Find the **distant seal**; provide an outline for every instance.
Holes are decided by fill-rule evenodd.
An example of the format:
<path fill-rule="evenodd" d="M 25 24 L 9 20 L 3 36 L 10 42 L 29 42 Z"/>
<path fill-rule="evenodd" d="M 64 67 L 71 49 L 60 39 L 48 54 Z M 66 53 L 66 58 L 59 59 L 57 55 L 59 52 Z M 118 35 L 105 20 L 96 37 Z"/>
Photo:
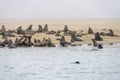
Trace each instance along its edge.
<path fill-rule="evenodd" d="M 78 41 L 84 41 L 82 40 L 78 38 L 77 39 L 76 32 L 72 32 L 71 35 L 71 42 Z"/>
<path fill-rule="evenodd" d="M 17 48 L 16 45 L 15 47 L 12 41 L 13 40 L 9 40 L 8 43 L 8 48 Z"/>
<path fill-rule="evenodd" d="M 80 62 L 78 61 L 76 61 L 75 64 L 80 64 Z"/>
<path fill-rule="evenodd" d="M 5 26 L 6 25 L 2 25 L 2 28 L 0 28 L 4 31 L 6 31 Z"/>
<path fill-rule="evenodd" d="M 111 37 L 116 36 L 117 36 L 119 35 L 115 35 L 112 29 L 109 29 L 109 33 L 107 33 L 101 32 L 100 34 L 104 36 L 113 36 Z"/>
<path fill-rule="evenodd" d="M 60 31 L 61 30 L 58 30 L 55 35 L 56 36 L 61 36 Z"/>
<path fill-rule="evenodd" d="M 89 27 L 88 32 L 88 34 L 93 34 L 94 33 L 91 27 Z"/>
<path fill-rule="evenodd" d="M 67 47 L 67 45 L 71 45 L 71 43 L 66 41 L 64 36 L 62 36 L 60 40 L 60 45 L 63 47 Z"/>
<path fill-rule="evenodd" d="M 66 26 L 65 24 L 64 30 L 65 34 L 68 30 L 69 31 L 67 24 Z"/>
<path fill-rule="evenodd" d="M 100 35 L 98 31 L 95 35 L 95 40 L 99 41 L 103 41 L 103 39 Z"/>
<path fill-rule="evenodd" d="M 45 24 L 45 28 L 44 26 L 43 31 L 45 34 L 48 30 L 48 24 Z"/>
<path fill-rule="evenodd" d="M 95 47 L 98 47 L 98 49 L 102 49 L 103 48 L 102 44 L 97 44 L 96 40 L 94 39 L 92 39 L 93 43 L 94 48 Z"/>
<path fill-rule="evenodd" d="M 18 35 L 19 34 L 24 34 L 25 33 L 22 28 L 22 26 L 20 26 L 16 29 Z"/>
<path fill-rule="evenodd" d="M 42 26 L 40 25 L 37 26 L 39 27 L 38 30 L 35 32 L 39 33 L 42 33 L 43 31 Z"/>
<path fill-rule="evenodd" d="M 34 25 L 29 25 L 29 27 L 25 30 L 28 31 L 32 31 L 32 26 Z"/>
<path fill-rule="evenodd" d="M 63 35 L 60 40 L 60 44 L 62 47 L 66 47 L 66 43 L 65 38 Z"/>

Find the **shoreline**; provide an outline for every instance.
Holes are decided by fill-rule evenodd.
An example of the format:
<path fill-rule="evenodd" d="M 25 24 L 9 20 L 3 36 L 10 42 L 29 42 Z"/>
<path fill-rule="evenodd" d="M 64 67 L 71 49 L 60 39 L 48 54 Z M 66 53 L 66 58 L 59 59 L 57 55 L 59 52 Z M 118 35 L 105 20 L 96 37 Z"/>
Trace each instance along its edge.
<path fill-rule="evenodd" d="M 71 20 L 72 19 L 66 20 L 48 20 L 50 19 L 46 20 L 35 19 L 31 20 L 33 19 L 22 20 L 22 22 L 20 19 L 14 20 L 8 19 L 10 20 L 1 20 L 0 18 L 0 27 L 1 29 L 2 25 L 5 25 L 6 30 L 15 30 L 20 26 L 22 26 L 23 30 L 26 30 L 31 23 L 33 25 L 32 30 L 36 31 L 37 29 L 38 31 L 38 25 L 41 25 L 43 27 L 46 25 L 44 24 L 48 24 L 48 30 L 50 31 L 55 30 L 53 31 L 63 30 L 65 25 L 67 25 L 69 29 L 70 30 L 75 31 L 78 33 L 76 34 L 81 34 L 80 31 L 83 31 L 82 34 L 86 34 L 89 27 L 91 27 L 93 29 L 94 33 L 99 32 L 103 32 L 107 33 L 109 29 L 112 29 L 116 35 L 120 36 L 120 19 L 81 19 L 77 20 L 79 19 Z M 56 44 L 59 44 L 59 41 L 55 39 L 62 37 L 61 36 L 63 35 L 63 32 L 60 37 L 59 35 L 58 37 L 53 34 L 39 33 L 35 33 L 35 35 L 33 35 L 32 42 L 34 38 L 36 38 L 42 40 L 44 36 L 46 38 L 51 38 L 52 42 Z M 115 43 L 120 43 L 120 37 L 103 36 L 102 35 L 103 41 L 98 41 L 98 43 L 106 44 Z M 94 38 L 94 35 L 84 35 L 81 37 L 77 37 L 83 40 L 83 42 L 75 42 L 75 43 L 73 42 L 72 44 L 92 44 L 92 43 L 91 39 Z M 16 37 L 10 37 L 8 38 L 11 39 L 14 41 L 15 41 L 15 38 L 19 36 L 22 36 L 20 35 L 15 34 Z M 70 42 L 70 36 L 66 36 L 65 35 L 66 41 Z M 2 40 L 2 36 L 0 34 L 0 40 Z"/>

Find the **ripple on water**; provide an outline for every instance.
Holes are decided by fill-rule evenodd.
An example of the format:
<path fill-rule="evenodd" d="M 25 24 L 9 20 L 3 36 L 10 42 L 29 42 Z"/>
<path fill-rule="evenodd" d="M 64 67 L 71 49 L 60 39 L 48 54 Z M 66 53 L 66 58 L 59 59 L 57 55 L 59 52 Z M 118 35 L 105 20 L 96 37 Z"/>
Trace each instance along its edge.
<path fill-rule="evenodd" d="M 20 72 L 19 77 L 24 78 L 28 77 L 29 76 L 35 76 L 39 74 L 37 73 L 31 72 L 27 72 L 25 73 L 21 73 Z"/>
<path fill-rule="evenodd" d="M 13 80 L 13 77 L 15 77 L 15 75 L 18 80 L 83 80 L 120 80 L 120 75 L 119 77 L 120 72 L 119 71 L 120 59 L 119 55 L 120 56 L 119 52 L 120 50 L 120 46 L 112 46 L 112 48 L 109 48 L 109 46 L 105 46 L 105 48 L 101 50 L 100 50 L 91 51 L 92 47 L 82 46 L 79 47 L 57 48 L 34 48 L 19 48 L 15 50 L 4 49 L 0 49 L 3 53 L 0 52 L 0 66 L 1 64 L 0 71 L 0 79 L 5 80 L 6 80 L 6 77 L 10 79 L 8 80 Z M 80 61 L 81 64 L 74 64 L 75 61 Z"/>
<path fill-rule="evenodd" d="M 7 65 L 5 65 L 3 66 L 7 69 L 11 69 L 9 70 L 15 69 L 15 67 Z"/>

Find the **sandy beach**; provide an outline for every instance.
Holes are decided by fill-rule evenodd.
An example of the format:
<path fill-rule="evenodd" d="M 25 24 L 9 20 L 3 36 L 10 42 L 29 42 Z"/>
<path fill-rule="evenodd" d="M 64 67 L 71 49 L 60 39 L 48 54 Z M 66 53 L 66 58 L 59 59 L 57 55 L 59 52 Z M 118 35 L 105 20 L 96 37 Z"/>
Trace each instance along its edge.
<path fill-rule="evenodd" d="M 83 32 L 81 33 L 86 34 L 87 32 L 89 27 L 91 27 L 93 29 L 94 33 L 99 32 L 108 32 L 109 29 L 112 29 L 116 35 L 120 36 L 120 19 L 108 19 L 110 20 L 106 19 L 84 19 L 78 20 L 80 19 L 73 20 L 75 19 L 71 20 L 48 20 L 50 19 L 46 20 L 36 20 L 38 19 L 34 20 L 35 19 L 31 20 L 23 19 L 20 20 L 12 19 L 3 20 L 5 19 L 1 20 L 0 21 L 0 27 L 1 29 L 2 25 L 5 25 L 5 28 L 8 30 L 16 30 L 20 25 L 25 30 L 31 23 L 33 26 L 32 30 L 34 30 L 34 31 L 38 29 L 38 25 L 42 25 L 43 28 L 45 24 L 48 24 L 48 29 L 49 31 L 53 30 L 57 31 L 58 30 L 62 30 L 64 29 L 64 25 L 67 25 L 69 29 L 69 30 L 73 30 L 77 32 L 78 33 L 82 30 Z M 58 44 L 59 42 L 59 41 L 55 39 L 59 38 L 61 37 L 57 37 L 54 35 L 52 35 L 44 33 L 36 33 L 36 34 L 32 36 L 32 41 L 35 38 L 42 40 L 44 36 L 46 38 L 51 38 L 52 42 Z M 99 42 L 99 43 L 103 43 L 107 44 L 112 43 L 116 43 L 120 42 L 120 37 L 113 37 L 107 36 L 103 36 L 101 37 L 105 40 Z M 84 41 L 82 42 L 75 42 L 72 44 L 79 44 L 92 43 L 91 39 L 94 38 L 94 35 L 87 35 L 89 34 L 85 35 L 81 37 L 78 37 Z M 15 37 L 10 37 L 10 39 L 15 40 L 16 38 L 17 37 L 21 35 L 14 34 L 17 36 Z M 65 36 L 66 39 L 69 43 L 70 41 L 70 36 Z M 2 40 L 2 36 L 0 36 L 0 40 Z M 61 35 L 63 35 L 62 33 Z"/>

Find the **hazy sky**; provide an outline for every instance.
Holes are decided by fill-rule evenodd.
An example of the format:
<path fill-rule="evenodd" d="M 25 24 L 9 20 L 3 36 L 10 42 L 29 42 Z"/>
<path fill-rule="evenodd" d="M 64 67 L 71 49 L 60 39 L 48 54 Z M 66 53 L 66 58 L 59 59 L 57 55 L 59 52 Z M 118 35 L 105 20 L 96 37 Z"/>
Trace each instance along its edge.
<path fill-rule="evenodd" d="M 59 18 L 63 19 L 70 18 L 120 18 L 120 0 L 0 0 L 0 18 L 30 18 L 47 19 Z"/>

